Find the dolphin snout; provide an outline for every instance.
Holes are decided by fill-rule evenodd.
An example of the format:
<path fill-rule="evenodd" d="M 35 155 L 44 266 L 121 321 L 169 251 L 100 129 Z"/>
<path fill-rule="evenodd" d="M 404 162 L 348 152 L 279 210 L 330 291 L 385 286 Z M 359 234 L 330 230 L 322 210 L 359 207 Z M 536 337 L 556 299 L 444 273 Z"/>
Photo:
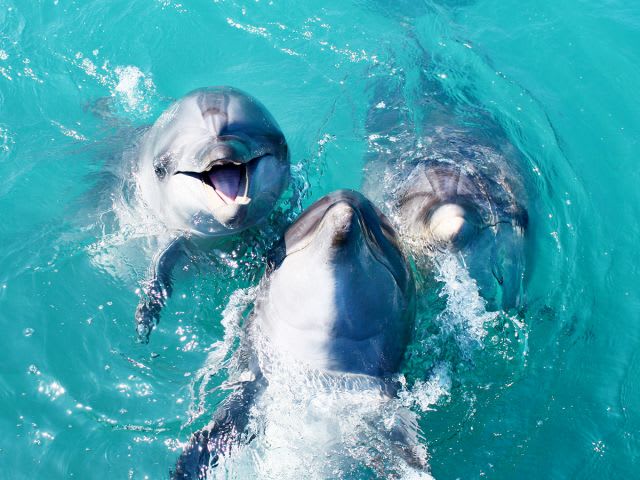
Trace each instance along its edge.
<path fill-rule="evenodd" d="M 472 237 L 477 228 L 470 217 L 474 215 L 462 206 L 457 204 L 445 204 L 439 206 L 431 212 L 428 223 L 428 227 L 431 234 L 436 241 L 440 243 L 446 243 L 459 248 L 465 245 Z"/>
<path fill-rule="evenodd" d="M 340 201 L 330 208 L 325 215 L 324 223 L 324 227 L 330 230 L 333 245 L 338 245 L 344 243 L 350 235 L 360 230 L 358 214 L 354 206 L 345 201 Z"/>

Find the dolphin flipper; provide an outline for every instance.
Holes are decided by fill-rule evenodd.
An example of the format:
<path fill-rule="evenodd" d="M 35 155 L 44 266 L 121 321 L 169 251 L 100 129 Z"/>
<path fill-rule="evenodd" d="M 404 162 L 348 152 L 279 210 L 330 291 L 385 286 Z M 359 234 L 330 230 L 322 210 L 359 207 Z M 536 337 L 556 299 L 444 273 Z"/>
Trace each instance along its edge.
<path fill-rule="evenodd" d="M 385 142 L 385 146 L 390 146 L 389 137 L 396 137 L 413 131 L 415 127 L 411 113 L 406 105 L 403 89 L 405 84 L 401 75 L 399 79 L 379 79 L 370 87 L 371 93 L 371 105 L 367 113 L 365 124 L 366 131 L 370 139 L 376 143 Z"/>
<path fill-rule="evenodd" d="M 232 393 L 216 411 L 212 420 L 205 428 L 193 434 L 188 445 L 183 451 L 170 475 L 172 480 L 181 480 L 206 479 L 209 467 L 215 468 L 221 456 L 229 455 L 233 447 L 252 440 L 253 436 L 247 435 L 246 428 L 248 424 L 250 411 L 255 399 L 264 389 L 266 381 L 260 373 L 254 380 L 243 382 L 242 386 Z"/>
<path fill-rule="evenodd" d="M 395 424 L 388 433 L 389 439 L 391 442 L 391 450 L 396 458 L 403 459 L 407 466 L 417 472 L 429 472 L 429 467 L 427 461 L 426 449 L 420 443 L 421 434 L 414 414 L 408 410 L 404 412 L 400 412 L 400 416 L 404 417 L 400 422 Z"/>
<path fill-rule="evenodd" d="M 138 340 L 143 343 L 147 343 L 152 330 L 159 321 L 161 311 L 172 292 L 173 288 L 172 272 L 179 258 L 186 254 L 184 237 L 177 237 L 163 250 L 156 255 L 152 263 L 149 279 L 145 284 L 142 295 L 135 314 L 136 328 Z"/>
<path fill-rule="evenodd" d="M 520 226 L 513 226 L 505 227 L 500 225 L 495 241 L 490 258 L 492 274 L 499 286 L 500 295 L 498 304 L 494 307 L 508 311 L 512 309 L 519 309 L 523 303 L 523 286 L 525 262 L 524 247 L 524 228 Z"/>

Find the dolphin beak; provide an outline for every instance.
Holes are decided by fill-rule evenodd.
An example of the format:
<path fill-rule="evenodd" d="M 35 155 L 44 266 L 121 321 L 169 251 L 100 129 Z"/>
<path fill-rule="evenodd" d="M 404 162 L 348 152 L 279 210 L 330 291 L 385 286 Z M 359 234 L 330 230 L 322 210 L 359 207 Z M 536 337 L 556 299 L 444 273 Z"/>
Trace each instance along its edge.
<path fill-rule="evenodd" d="M 476 214 L 463 206 L 453 203 L 447 203 L 437 207 L 430 213 L 430 217 L 428 223 L 428 228 L 434 241 L 444 244 L 447 244 L 457 249 L 463 248 L 474 236 L 478 229 Z"/>
<path fill-rule="evenodd" d="M 349 237 L 360 233 L 359 217 L 353 206 L 346 202 L 342 201 L 329 208 L 321 224 L 320 228 L 327 228 L 331 236 L 331 245 L 338 246 L 346 243 Z"/>

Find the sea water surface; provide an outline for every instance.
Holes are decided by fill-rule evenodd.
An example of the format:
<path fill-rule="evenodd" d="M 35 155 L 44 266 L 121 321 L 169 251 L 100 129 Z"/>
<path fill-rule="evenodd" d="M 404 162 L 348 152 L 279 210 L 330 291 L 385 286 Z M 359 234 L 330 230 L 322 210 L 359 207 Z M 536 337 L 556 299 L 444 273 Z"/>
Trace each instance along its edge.
<path fill-rule="evenodd" d="M 191 268 L 176 280 L 176 290 L 148 346 L 135 341 L 133 317 L 147 260 L 128 247 L 141 236 L 135 225 L 114 223 L 120 208 L 115 172 L 137 129 L 150 124 L 171 101 L 200 86 L 229 84 L 251 92 L 269 108 L 287 136 L 292 154 L 293 190 L 302 197 L 292 214 L 335 188 L 360 188 L 368 144 L 365 121 L 375 80 L 402 77 L 419 118 L 420 78 L 426 78 L 455 104 L 487 113 L 521 153 L 530 198 L 525 308 L 516 315 L 488 311 L 469 277 L 449 257 L 440 258 L 437 278 L 425 296 L 410 360 L 403 371 L 402 403 L 417 413 L 431 473 L 436 478 L 635 478 L 640 470 L 640 324 L 639 269 L 640 7 L 635 2 L 582 0 L 302 1 L 269 0 L 0 0 L 0 478 L 166 478 L 190 432 L 203 426 L 224 395 L 225 366 L 237 343 L 237 334 L 257 284 L 272 237 L 278 234 L 274 218 L 247 237 L 256 248 L 209 257 L 209 265 Z M 310 478 L 315 474 L 313 455 L 303 455 Z M 375 475 L 363 468 L 361 478 Z"/>

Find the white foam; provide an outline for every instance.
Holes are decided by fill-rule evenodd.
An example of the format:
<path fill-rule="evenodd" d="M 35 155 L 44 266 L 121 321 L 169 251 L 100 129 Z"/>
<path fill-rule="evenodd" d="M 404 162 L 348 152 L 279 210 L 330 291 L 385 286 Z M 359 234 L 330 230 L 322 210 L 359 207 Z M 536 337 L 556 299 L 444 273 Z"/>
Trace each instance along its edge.
<path fill-rule="evenodd" d="M 408 386 L 403 376 L 398 377 L 402 387 L 395 398 L 387 394 L 381 381 L 371 377 L 318 371 L 291 361 L 273 350 L 273 346 L 262 341 L 256 326 L 249 334 L 261 368 L 268 381 L 268 386 L 252 407 L 248 433 L 256 436 L 249 444 L 238 447 L 230 457 L 223 458 L 217 468 L 210 470 L 210 478 L 247 478 L 256 477 L 268 479 L 339 478 L 367 475 L 383 478 L 430 479 L 427 450 L 418 427 L 417 412 L 427 412 L 452 393 L 452 366 L 446 361 L 437 362 L 425 377 Z M 471 356 L 475 349 L 482 348 L 488 324 L 496 318 L 498 312 L 487 312 L 486 303 L 479 294 L 477 284 L 470 276 L 461 258 L 452 253 L 435 253 L 431 259 L 436 267 L 436 279 L 443 284 L 439 295 L 446 300 L 446 307 L 434 320 L 440 328 L 439 341 L 453 340 L 464 356 Z M 205 366 L 198 374 L 198 403 L 192 414 L 202 414 L 208 381 L 223 368 L 228 367 L 230 355 L 242 333 L 242 319 L 250 303 L 254 301 L 258 292 L 253 290 L 234 292 L 223 314 L 224 338 L 213 345 Z M 399 433 L 405 438 L 401 443 L 396 440 Z"/>
<path fill-rule="evenodd" d="M 476 281 L 470 276 L 461 256 L 450 252 L 438 252 L 433 255 L 433 260 L 437 269 L 436 280 L 443 282 L 443 287 L 439 293 L 440 297 L 446 297 L 446 308 L 437 316 L 436 320 L 444 332 L 452 334 L 465 354 L 471 354 L 471 349 L 482 346 L 482 340 L 487 335 L 486 324 L 493 321 L 498 316 L 500 312 L 491 312 L 486 310 L 486 302 L 480 295 Z"/>
<path fill-rule="evenodd" d="M 352 477 L 363 471 L 380 478 L 430 478 L 426 464 L 427 450 L 417 442 L 415 414 L 385 394 L 374 382 L 363 379 L 363 384 L 349 375 L 334 375 L 302 369 L 292 366 L 291 370 L 280 370 L 281 366 L 269 375 L 269 386 L 251 410 L 250 432 L 256 435 L 253 441 L 237 450 L 211 473 L 214 478 L 315 479 Z M 398 432 L 407 433 L 404 447 L 397 444 Z M 412 465 L 412 461 L 425 463 L 423 469 Z"/>
<path fill-rule="evenodd" d="M 234 449 L 231 456 L 222 458 L 217 468 L 208 470 L 211 478 L 316 479 L 354 477 L 364 475 L 387 478 L 429 479 L 426 448 L 420 444 L 416 416 L 406 405 L 415 403 L 388 396 L 384 382 L 374 377 L 316 370 L 275 352 L 264 336 L 259 334 L 259 320 L 255 320 L 248 332 L 243 331 L 242 320 L 250 303 L 256 301 L 257 289 L 235 291 L 223 314 L 224 335 L 222 340 L 213 344 L 204 367 L 198 372 L 194 387 L 199 393 L 192 413 L 197 415 L 202 412 L 209 379 L 223 368 L 230 368 L 229 355 L 241 335 L 247 335 L 268 385 L 251 407 L 248 431 L 256 437 L 249 443 Z"/>
<path fill-rule="evenodd" d="M 215 375 L 228 365 L 237 340 L 241 337 L 243 318 L 245 312 L 255 299 L 256 293 L 256 287 L 243 289 L 239 289 L 231 294 L 227 305 L 223 311 L 221 323 L 224 329 L 223 339 L 213 343 L 208 349 L 208 354 L 203 366 L 196 372 L 191 388 L 191 403 L 189 407 L 187 425 L 205 412 L 207 392 L 211 390 L 210 383 Z"/>
<path fill-rule="evenodd" d="M 401 390 L 398 395 L 399 401 L 405 406 L 409 408 L 417 408 L 422 412 L 426 412 L 432 410 L 434 405 L 443 398 L 450 396 L 452 382 L 448 365 L 441 363 L 436 366 L 427 380 L 417 380 L 411 388 Z"/>
<path fill-rule="evenodd" d="M 151 102 L 156 94 L 156 87 L 150 74 L 144 72 L 134 65 L 116 66 L 112 68 L 108 60 L 103 61 L 100 67 L 91 59 L 87 57 L 81 52 L 77 52 L 71 62 L 81 69 L 90 77 L 95 79 L 102 85 L 107 87 L 111 96 L 117 99 L 119 104 L 126 112 L 141 114 L 145 116 L 151 111 Z M 99 51 L 93 50 L 93 56 L 97 59 Z"/>
<path fill-rule="evenodd" d="M 150 108 L 147 98 L 155 93 L 155 86 L 151 78 L 147 77 L 137 66 L 117 66 L 114 71 L 116 78 L 115 86 L 112 86 L 112 94 L 120 98 L 126 109 L 131 111 L 140 110 L 146 113 Z"/>

